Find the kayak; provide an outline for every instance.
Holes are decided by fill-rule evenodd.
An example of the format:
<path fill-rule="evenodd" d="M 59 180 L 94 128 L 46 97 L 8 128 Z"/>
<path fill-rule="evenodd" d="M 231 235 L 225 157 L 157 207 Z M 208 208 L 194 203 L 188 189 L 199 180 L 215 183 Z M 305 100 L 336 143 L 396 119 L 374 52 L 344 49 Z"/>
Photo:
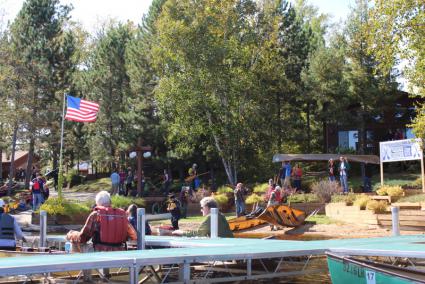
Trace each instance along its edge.
<path fill-rule="evenodd" d="M 275 205 L 273 206 L 269 206 L 265 209 L 259 208 L 250 214 L 236 218 L 228 220 L 229 225 L 231 230 L 235 231 L 248 229 L 256 227 L 260 225 L 269 224 L 274 225 L 280 227 L 297 227 L 303 224 L 306 217 L 305 212 L 301 210 L 295 209 L 285 205 Z"/>
<path fill-rule="evenodd" d="M 331 253 L 327 253 L 327 259 L 329 271 L 331 277 L 332 283 L 355 284 L 394 284 L 417 283 L 425 283 L 425 272 L 411 269 L 372 261 L 337 255 Z"/>

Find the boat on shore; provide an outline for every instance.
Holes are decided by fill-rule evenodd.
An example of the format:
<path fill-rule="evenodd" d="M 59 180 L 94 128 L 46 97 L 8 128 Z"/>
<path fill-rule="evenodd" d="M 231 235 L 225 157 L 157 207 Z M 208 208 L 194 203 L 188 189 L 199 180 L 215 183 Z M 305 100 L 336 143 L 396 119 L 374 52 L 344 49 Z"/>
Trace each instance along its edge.
<path fill-rule="evenodd" d="M 41 248 L 21 247 L 16 247 L 16 249 L 14 250 L 0 250 L 0 258 L 3 257 L 11 257 L 24 256 L 45 255 L 51 255 L 64 254 L 67 252 L 51 248 Z"/>
<path fill-rule="evenodd" d="M 297 227 L 303 224 L 305 220 L 306 216 L 304 211 L 292 208 L 286 205 L 275 205 L 273 206 L 269 206 L 265 209 L 259 208 L 253 212 L 247 215 L 232 219 L 228 220 L 229 225 L 231 230 L 234 231 L 243 230 L 253 228 L 260 225 L 268 224 L 280 227 Z"/>
<path fill-rule="evenodd" d="M 408 268 L 366 260 L 356 258 L 348 256 L 342 256 L 331 253 L 327 253 L 327 259 L 329 272 L 331 277 L 332 283 L 336 284 L 340 283 L 347 284 L 394 284 L 417 283 L 425 283 L 425 271 L 415 270 Z"/>

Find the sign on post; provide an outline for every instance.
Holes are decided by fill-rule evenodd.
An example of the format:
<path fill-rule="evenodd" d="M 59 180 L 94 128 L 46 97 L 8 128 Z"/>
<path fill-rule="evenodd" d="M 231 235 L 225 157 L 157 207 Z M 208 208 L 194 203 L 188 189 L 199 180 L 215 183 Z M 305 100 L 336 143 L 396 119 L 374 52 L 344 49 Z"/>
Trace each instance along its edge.
<path fill-rule="evenodd" d="M 421 162 L 422 189 L 425 193 L 425 189 L 424 168 L 423 159 L 422 140 L 418 138 L 416 139 L 410 139 L 398 140 L 392 141 L 380 142 L 380 157 L 381 179 L 381 185 L 383 185 L 383 162 L 393 162 L 413 160 L 420 160 Z"/>

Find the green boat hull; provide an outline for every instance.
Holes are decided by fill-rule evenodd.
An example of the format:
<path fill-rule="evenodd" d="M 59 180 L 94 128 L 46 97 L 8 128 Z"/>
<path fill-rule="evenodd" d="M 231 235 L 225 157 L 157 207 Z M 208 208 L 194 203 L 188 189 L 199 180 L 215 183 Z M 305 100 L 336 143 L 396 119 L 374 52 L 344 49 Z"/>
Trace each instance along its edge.
<path fill-rule="evenodd" d="M 328 267 L 331 278 L 333 284 L 393 284 L 416 283 L 424 283 L 420 274 L 417 278 L 409 272 L 406 277 L 399 268 L 393 266 L 394 270 L 390 269 L 388 264 L 387 268 L 379 267 L 374 268 L 372 265 L 364 264 L 358 261 L 352 261 L 349 259 L 332 256 L 328 254 L 327 260 L 328 264 Z"/>

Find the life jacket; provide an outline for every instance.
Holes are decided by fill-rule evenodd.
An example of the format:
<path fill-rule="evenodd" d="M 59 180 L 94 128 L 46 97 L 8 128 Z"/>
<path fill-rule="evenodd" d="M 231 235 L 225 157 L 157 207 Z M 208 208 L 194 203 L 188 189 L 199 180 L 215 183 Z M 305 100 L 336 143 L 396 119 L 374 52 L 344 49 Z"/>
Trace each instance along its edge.
<path fill-rule="evenodd" d="M 14 219 L 8 214 L 3 213 L 3 214 L 0 215 L 0 239 L 4 239 L 13 240 L 15 239 L 14 234 Z"/>
<path fill-rule="evenodd" d="M 281 191 L 279 190 L 274 189 L 273 192 L 275 193 L 275 197 L 276 201 L 280 203 L 282 200 Z"/>
<path fill-rule="evenodd" d="M 94 242 L 95 243 L 110 245 L 122 245 L 127 239 L 127 235 L 128 221 L 126 213 L 124 210 L 117 208 L 98 206 L 96 206 L 94 210 L 97 211 L 98 236 Z"/>
<path fill-rule="evenodd" d="M 33 180 L 32 191 L 34 193 L 39 193 L 43 192 L 43 182 L 36 178 L 36 179 Z"/>

